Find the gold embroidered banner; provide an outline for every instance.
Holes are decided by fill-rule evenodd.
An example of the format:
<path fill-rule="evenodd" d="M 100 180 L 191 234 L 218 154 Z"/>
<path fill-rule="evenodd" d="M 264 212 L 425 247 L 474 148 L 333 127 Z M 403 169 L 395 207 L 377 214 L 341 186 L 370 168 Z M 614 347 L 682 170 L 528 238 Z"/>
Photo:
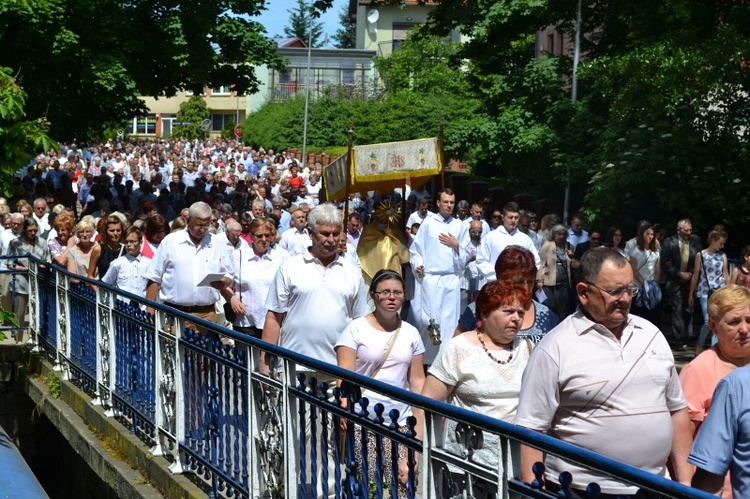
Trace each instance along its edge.
<path fill-rule="evenodd" d="M 438 138 L 428 138 L 415 140 L 389 143 L 355 146 L 350 179 L 350 193 L 376 190 L 390 190 L 402 186 L 406 178 L 410 179 L 410 186 L 415 188 L 424 183 L 432 176 L 440 173 L 443 163 Z M 340 200 L 345 198 L 345 177 L 347 156 L 345 155 L 326 167 L 324 173 L 328 200 Z"/>

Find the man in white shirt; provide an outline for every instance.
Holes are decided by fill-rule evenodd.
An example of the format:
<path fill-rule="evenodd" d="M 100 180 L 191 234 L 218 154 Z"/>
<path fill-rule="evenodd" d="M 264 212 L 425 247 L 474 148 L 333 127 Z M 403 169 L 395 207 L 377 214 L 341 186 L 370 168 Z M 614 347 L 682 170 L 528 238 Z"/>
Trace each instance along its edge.
<path fill-rule="evenodd" d="M 470 243 L 467 249 L 469 259 L 461 280 L 461 311 L 465 310 L 469 303 L 476 299 L 484 279 L 477 268 L 476 261 L 476 254 L 481 242 L 482 234 L 483 233 L 481 221 L 475 220 L 469 224 L 469 231 Z"/>
<path fill-rule="evenodd" d="M 186 229 L 169 234 L 164 238 L 155 254 L 146 276 L 148 280 L 147 291 L 147 299 L 154 301 L 158 301 L 179 310 L 216 323 L 215 303 L 219 300 L 220 291 L 231 286 L 233 269 L 226 246 L 217 243 L 215 236 L 208 231 L 211 224 L 212 211 L 209 205 L 203 202 L 196 202 L 189 208 L 189 221 Z M 208 273 L 223 274 L 223 278 L 210 283 L 210 286 L 198 286 Z M 206 329 L 188 322 L 185 326 L 204 334 Z"/>
<path fill-rule="evenodd" d="M 9 248 L 12 241 L 21 235 L 23 225 L 24 217 L 21 213 L 12 213 L 11 218 L 10 227 L 3 230 L 0 234 L 0 247 L 2 251 L 2 255 L 8 255 Z M 0 306 L 6 310 L 13 310 L 12 303 L 12 296 L 10 286 L 12 278 L 10 273 L 4 273 L 0 275 Z M 8 259 L 5 263 L 10 262 Z"/>
<path fill-rule="evenodd" d="M 470 225 L 473 221 L 480 221 L 482 228 L 482 237 L 487 236 L 491 230 L 489 225 L 487 221 L 483 217 L 483 208 L 481 203 L 474 203 L 470 206 L 469 213 L 469 217 L 462 221 L 468 229 Z"/>
<path fill-rule="evenodd" d="M 331 203 L 324 203 L 311 211 L 308 223 L 310 230 L 310 248 L 304 253 L 288 259 L 280 266 L 266 300 L 268 312 L 264 326 L 262 339 L 269 342 L 335 365 L 336 357 L 334 346 L 341 332 L 350 321 L 368 313 L 367 293 L 361 273 L 354 265 L 337 254 L 338 242 L 343 226 L 343 220 L 340 211 Z"/>
<path fill-rule="evenodd" d="M 453 217 L 455 195 L 451 189 L 446 188 L 438 194 L 438 214 L 430 213 L 420 227 L 410 248 L 410 263 L 416 278 L 414 295 L 410 305 L 408 321 L 420 331 L 426 348 L 425 355 L 425 363 L 430 364 L 437 355 L 440 344 L 446 342 L 453 336 L 460 314 L 461 293 L 460 284 L 468 259 L 467 249 L 470 244 L 467 228 L 461 221 Z"/>
<path fill-rule="evenodd" d="M 418 209 L 412 213 L 409 217 L 407 221 L 406 227 L 410 228 L 416 223 L 421 225 L 428 216 L 432 213 L 428 209 L 431 201 L 429 197 L 426 197 L 419 200 L 418 205 Z"/>
<path fill-rule="evenodd" d="M 248 249 L 249 251 L 250 245 L 240 236 L 242 232 L 242 225 L 233 219 L 229 219 L 225 224 L 223 232 L 215 236 L 218 245 L 222 245 L 226 248 L 230 261 L 234 262 L 234 256 L 238 251 Z"/>
<path fill-rule="evenodd" d="M 280 247 L 288 251 L 293 256 L 300 254 L 305 253 L 310 245 L 310 233 L 307 227 L 307 218 L 303 210 L 299 209 L 293 212 L 289 229 L 283 232 L 280 243 Z"/>
<path fill-rule="evenodd" d="M 667 460 L 671 462 L 675 480 L 689 486 L 693 471 L 687 461 L 692 441 L 691 421 L 669 345 L 660 330 L 649 322 L 629 313 L 636 288 L 633 284 L 633 269 L 627 260 L 612 248 L 598 248 L 583 255 L 579 269 L 580 282 L 575 286 L 581 307 L 547 334 L 535 347 L 523 375 L 516 424 L 557 438 L 651 473 L 668 477 Z M 588 469 L 583 468 L 529 447 L 521 447 L 521 478 L 528 483 L 534 479 L 532 465 L 543 460 L 546 467 L 547 489 L 554 492 L 555 483 L 562 471 L 572 472 L 574 497 L 581 496 L 589 483 L 596 482 L 607 497 L 636 494 L 636 487 Z"/>
<path fill-rule="evenodd" d="M 303 185 L 299 187 L 298 195 L 294 203 L 299 206 L 303 203 L 307 203 L 311 207 L 315 205 L 316 199 L 308 195 L 307 186 Z"/>
<path fill-rule="evenodd" d="M 520 215 L 519 206 L 514 202 L 508 202 L 503 207 L 501 218 L 502 224 L 483 238 L 477 254 L 477 265 L 483 276 L 489 281 L 496 281 L 495 268 L 495 262 L 502 251 L 508 246 L 515 245 L 529 250 L 534 257 L 535 263 L 539 268 L 540 259 L 536 248 L 529 236 L 520 231 L 517 226 Z"/>

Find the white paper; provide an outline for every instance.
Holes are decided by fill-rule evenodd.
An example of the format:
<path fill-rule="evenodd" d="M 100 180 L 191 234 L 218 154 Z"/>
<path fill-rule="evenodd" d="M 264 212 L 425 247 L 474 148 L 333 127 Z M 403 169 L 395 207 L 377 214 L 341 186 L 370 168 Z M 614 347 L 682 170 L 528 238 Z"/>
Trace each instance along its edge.
<path fill-rule="evenodd" d="M 226 275 L 222 273 L 209 273 L 199 282 L 197 286 L 210 286 L 212 282 L 219 281 Z"/>
<path fill-rule="evenodd" d="M 547 298 L 547 296 L 543 289 L 540 289 L 536 291 L 535 295 L 539 303 L 543 303 Z"/>

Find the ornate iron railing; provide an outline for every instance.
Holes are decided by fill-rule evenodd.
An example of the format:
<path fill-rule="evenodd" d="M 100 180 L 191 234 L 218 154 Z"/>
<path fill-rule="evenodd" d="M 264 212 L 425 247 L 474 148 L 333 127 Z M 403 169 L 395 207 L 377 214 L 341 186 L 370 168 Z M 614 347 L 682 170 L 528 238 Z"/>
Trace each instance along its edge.
<path fill-rule="evenodd" d="M 31 259 L 29 278 L 35 298 L 29 301 L 33 350 L 44 354 L 65 379 L 73 381 L 112 417 L 116 417 L 151 447 L 151 454 L 169 459 L 172 473 L 192 472 L 210 485 L 210 497 L 294 498 L 299 497 L 422 497 L 559 497 L 540 489 L 543 468 L 536 468 L 537 481 L 528 485 L 515 478 L 509 468 L 511 444 L 523 443 L 668 498 L 708 498 L 712 496 L 532 431 L 398 389 L 311 358 L 235 332 L 159 304 Z M 385 415 L 381 405 L 370 408 L 362 389 L 381 393 L 425 410 L 423 440 L 416 440 L 413 417 L 400 427 L 397 410 Z M 491 468 L 475 461 L 475 455 L 491 440 L 501 459 Z M 445 421 L 453 421 L 460 451 L 451 453 L 442 446 Z M 395 474 L 399 453 L 405 454 L 409 467 L 407 487 L 399 493 Z M 258 372 L 261 351 L 279 366 L 266 376 Z M 208 329 L 204 336 L 185 327 L 188 321 Z M 156 308 L 155 317 L 141 310 L 147 304 Z M 561 482 L 564 496 L 570 477 L 562 475 Z M 357 445 L 356 433 L 372 445 Z M 384 462 L 390 448 L 391 468 Z M 596 486 L 591 487 L 591 497 L 597 497 Z M 333 386 L 336 379 L 344 381 L 339 388 Z"/>

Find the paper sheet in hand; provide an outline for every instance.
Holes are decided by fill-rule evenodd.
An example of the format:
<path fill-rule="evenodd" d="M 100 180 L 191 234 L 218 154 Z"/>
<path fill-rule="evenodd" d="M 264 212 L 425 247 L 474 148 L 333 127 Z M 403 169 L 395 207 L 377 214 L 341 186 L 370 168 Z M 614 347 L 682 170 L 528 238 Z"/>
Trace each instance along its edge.
<path fill-rule="evenodd" d="M 536 291 L 535 295 L 539 303 L 543 303 L 547 298 L 547 296 L 543 289 L 540 289 Z"/>
<path fill-rule="evenodd" d="M 209 273 L 199 282 L 197 286 L 210 286 L 212 282 L 219 281 L 226 275 L 222 273 Z"/>

